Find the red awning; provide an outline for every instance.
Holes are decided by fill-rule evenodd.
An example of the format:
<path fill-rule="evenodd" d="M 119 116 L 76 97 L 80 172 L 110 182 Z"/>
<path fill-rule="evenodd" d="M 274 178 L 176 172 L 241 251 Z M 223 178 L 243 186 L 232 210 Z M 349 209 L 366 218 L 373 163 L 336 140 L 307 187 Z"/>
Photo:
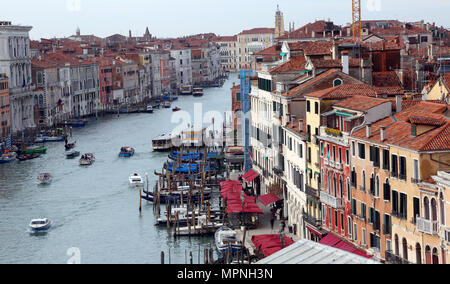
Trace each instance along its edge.
<path fill-rule="evenodd" d="M 256 203 L 256 199 L 257 198 L 245 195 L 242 191 L 242 184 L 238 181 L 228 181 L 220 183 L 221 189 L 221 193 L 222 197 L 227 203 L 227 210 L 228 214 L 238 213 L 242 213 L 243 210 L 245 214 L 246 213 L 263 214 L 263 212 Z M 244 207 L 242 204 L 242 196 L 244 199 Z"/>
<path fill-rule="evenodd" d="M 251 182 L 259 176 L 255 171 L 251 170 L 249 171 L 245 174 L 244 175 L 242 178 L 247 182 Z"/>
<path fill-rule="evenodd" d="M 267 206 L 277 202 L 281 200 L 280 198 L 279 198 L 273 194 L 269 194 L 261 196 L 257 199 L 265 206 Z"/>
<path fill-rule="evenodd" d="M 329 234 L 321 240 L 320 243 L 329 246 L 349 252 L 353 253 L 366 258 L 372 258 L 372 256 L 367 255 L 364 251 L 357 248 L 349 244 L 335 236 L 331 234 Z"/>
<path fill-rule="evenodd" d="M 319 232 L 315 229 L 311 228 L 310 226 L 306 226 L 307 229 L 313 233 L 319 236 L 320 237 L 322 237 L 323 234 Z"/>
<path fill-rule="evenodd" d="M 293 244 L 294 244 L 294 242 L 291 238 L 287 237 L 284 237 L 282 245 L 280 235 L 275 234 L 273 235 L 262 235 L 254 236 L 252 237 L 252 241 L 256 248 L 258 250 L 264 254 L 267 257 Z"/>

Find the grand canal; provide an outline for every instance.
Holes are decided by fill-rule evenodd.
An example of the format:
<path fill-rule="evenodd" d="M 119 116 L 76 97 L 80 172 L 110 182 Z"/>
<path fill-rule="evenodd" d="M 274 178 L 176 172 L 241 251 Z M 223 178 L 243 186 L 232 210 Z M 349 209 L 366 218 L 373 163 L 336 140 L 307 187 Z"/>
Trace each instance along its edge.
<path fill-rule="evenodd" d="M 140 173 L 143 177 L 148 172 L 151 187 L 155 182 L 154 170 L 160 170 L 167 157 L 167 153 L 156 153 L 151 151 L 151 139 L 176 127 L 171 121 L 173 113 L 171 109 L 162 109 L 150 114 L 113 115 L 91 119 L 88 125 L 84 128 L 73 130 L 73 138 L 77 143 L 77 150 L 83 153 L 95 153 L 96 161 L 91 167 L 83 168 L 78 165 L 78 159 L 70 160 L 65 159 L 63 143 L 47 144 L 48 153 L 37 159 L 24 162 L 16 162 L 0 166 L 0 263 L 65 263 L 78 256 L 82 263 L 160 263 L 160 252 L 165 250 L 167 263 L 170 249 L 172 263 L 185 264 L 185 253 L 193 251 L 195 264 L 200 243 L 202 254 L 204 248 L 214 247 L 213 238 L 187 238 L 175 239 L 168 233 L 167 229 L 154 226 L 155 218 L 152 204 L 143 201 L 143 211 L 139 213 L 138 191 L 129 187 L 128 176 L 133 173 Z M 202 103 L 203 112 L 216 111 L 223 114 L 231 109 L 231 95 L 230 90 L 233 82 L 238 82 L 237 74 L 231 74 L 229 79 L 222 88 L 205 89 L 205 94 L 202 98 L 182 97 L 171 106 L 177 106 L 193 115 L 195 103 Z M 28 223 L 32 218 L 49 217 L 53 222 L 52 228 L 45 235 L 31 235 L 28 230 Z M 121 146 L 133 146 L 137 153 L 130 159 L 122 159 L 117 156 Z M 37 177 L 40 172 L 50 172 L 53 176 L 53 183 L 47 186 L 38 186 Z"/>

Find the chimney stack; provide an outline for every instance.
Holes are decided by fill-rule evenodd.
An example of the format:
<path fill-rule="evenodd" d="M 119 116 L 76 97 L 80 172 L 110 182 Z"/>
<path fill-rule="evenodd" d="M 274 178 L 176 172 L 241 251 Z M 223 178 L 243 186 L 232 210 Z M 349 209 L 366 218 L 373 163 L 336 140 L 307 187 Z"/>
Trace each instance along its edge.
<path fill-rule="evenodd" d="M 384 142 L 386 139 L 386 128 L 388 127 L 382 126 L 381 125 L 380 130 L 381 142 Z"/>
<path fill-rule="evenodd" d="M 349 58 L 348 51 L 343 51 L 342 54 L 342 69 L 343 73 L 347 74 L 348 76 L 349 72 Z"/>
<path fill-rule="evenodd" d="M 398 113 L 402 111 L 402 103 L 403 99 L 401 95 L 397 95 L 396 98 L 396 112 Z"/>
<path fill-rule="evenodd" d="M 415 124 L 411 124 L 411 136 L 413 137 L 417 137 L 417 125 Z"/>
<path fill-rule="evenodd" d="M 371 125 L 370 123 L 366 125 L 366 138 L 370 138 L 372 136 L 372 132 Z"/>

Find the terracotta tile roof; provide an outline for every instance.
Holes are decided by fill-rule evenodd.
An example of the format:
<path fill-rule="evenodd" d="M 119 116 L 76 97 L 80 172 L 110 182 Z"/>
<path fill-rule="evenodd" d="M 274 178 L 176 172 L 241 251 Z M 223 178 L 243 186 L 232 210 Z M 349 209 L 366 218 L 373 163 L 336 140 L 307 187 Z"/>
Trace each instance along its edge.
<path fill-rule="evenodd" d="M 442 76 L 442 80 L 447 89 L 450 90 L 450 73 L 447 73 Z"/>
<path fill-rule="evenodd" d="M 323 32 L 326 26 L 327 26 L 327 22 L 323 20 L 321 20 L 313 23 L 309 23 L 298 29 L 291 32 L 286 32 L 286 34 L 278 38 L 279 39 L 294 39 L 309 38 L 313 37 L 312 35 L 313 31 L 315 33 Z M 338 25 L 333 25 L 333 29 L 336 30 L 342 29 Z"/>
<path fill-rule="evenodd" d="M 305 121 L 307 120 L 304 118 L 300 118 L 302 119 L 298 119 L 294 122 L 292 121 L 286 124 L 286 127 L 298 133 L 303 136 L 306 136 L 306 130 L 307 132 L 306 126 L 307 128 Z M 302 121 L 303 123 L 303 127 L 304 128 L 300 129 L 300 125 Z"/>
<path fill-rule="evenodd" d="M 366 130 L 362 129 L 354 133 L 354 137 L 369 139 L 373 141 L 381 142 L 380 131 L 380 127 L 386 127 L 386 140 L 382 143 L 394 145 L 419 151 L 435 151 L 450 150 L 450 120 L 444 118 L 443 112 L 447 110 L 447 105 L 425 102 L 427 101 L 417 101 L 419 102 L 397 114 L 393 117 L 386 118 L 377 122 L 372 125 L 372 136 L 369 138 L 366 137 Z M 420 120 L 432 120 L 438 117 L 443 120 L 445 120 L 445 124 L 438 126 L 433 129 L 414 137 L 412 135 L 412 125 L 410 121 L 411 116 L 421 117 Z"/>
<path fill-rule="evenodd" d="M 400 26 L 394 26 L 396 27 L 382 28 L 376 28 L 372 30 L 372 34 L 373 33 L 380 36 L 387 35 L 394 35 L 413 34 L 421 34 L 430 33 L 430 32 L 421 28 L 413 26 L 411 26 L 407 28 Z"/>
<path fill-rule="evenodd" d="M 255 53 L 253 54 L 256 55 L 268 55 L 277 56 L 281 58 L 280 54 L 282 53 L 281 48 L 282 44 L 280 43 L 278 43 L 270 47 Z"/>
<path fill-rule="evenodd" d="M 305 56 L 322 55 L 331 55 L 331 50 L 333 45 L 332 41 L 306 41 L 302 42 L 292 42 L 288 43 L 289 47 L 291 51 L 304 51 Z"/>
<path fill-rule="evenodd" d="M 358 96 L 363 96 L 376 97 L 377 93 L 373 89 L 372 87 L 366 84 L 344 84 L 342 85 L 322 90 L 306 95 L 306 97 L 311 97 L 323 99 L 329 99 L 333 100 L 344 99 L 349 97 Z"/>
<path fill-rule="evenodd" d="M 275 30 L 274 28 L 256 28 L 249 30 L 245 30 L 240 33 L 239 35 L 252 34 L 274 34 Z"/>
<path fill-rule="evenodd" d="M 342 68 L 342 65 L 341 60 L 325 59 L 311 59 L 312 62 L 315 68 Z"/>
<path fill-rule="evenodd" d="M 290 60 L 283 64 L 270 70 L 269 73 L 278 73 L 293 72 L 297 72 L 304 71 L 305 69 L 306 61 L 304 57 L 302 56 L 298 56 L 294 57 L 291 57 Z"/>
<path fill-rule="evenodd" d="M 353 96 L 353 97 L 340 101 L 334 104 L 335 108 L 336 107 L 344 108 L 357 111 L 366 111 L 383 104 L 391 102 L 391 101 L 386 99 L 376 98 L 364 96 Z"/>
<path fill-rule="evenodd" d="M 362 83 L 362 82 L 348 75 L 337 69 L 332 69 L 326 71 L 290 90 L 287 95 L 293 98 L 299 98 L 303 97 L 308 94 L 313 92 L 329 88 L 333 86 L 333 81 L 338 78 L 342 80 L 344 84 L 353 84 Z"/>
<path fill-rule="evenodd" d="M 224 36 L 218 37 L 214 40 L 217 42 L 236 42 L 237 40 L 237 35 L 233 36 Z"/>
<path fill-rule="evenodd" d="M 441 126 L 445 124 L 446 120 L 440 115 L 427 114 L 427 116 L 415 115 L 411 115 L 409 118 L 409 122 L 413 124 L 422 125 L 437 126 Z"/>

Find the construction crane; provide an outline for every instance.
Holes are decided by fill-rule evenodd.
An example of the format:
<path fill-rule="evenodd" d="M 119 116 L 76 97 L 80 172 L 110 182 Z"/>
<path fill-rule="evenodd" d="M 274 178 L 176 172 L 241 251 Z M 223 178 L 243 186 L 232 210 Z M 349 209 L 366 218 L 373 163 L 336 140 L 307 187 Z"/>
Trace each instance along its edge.
<path fill-rule="evenodd" d="M 353 38 L 354 42 L 357 39 L 361 40 L 362 38 L 362 32 L 361 13 L 361 0 L 352 0 L 352 10 L 353 30 Z"/>

